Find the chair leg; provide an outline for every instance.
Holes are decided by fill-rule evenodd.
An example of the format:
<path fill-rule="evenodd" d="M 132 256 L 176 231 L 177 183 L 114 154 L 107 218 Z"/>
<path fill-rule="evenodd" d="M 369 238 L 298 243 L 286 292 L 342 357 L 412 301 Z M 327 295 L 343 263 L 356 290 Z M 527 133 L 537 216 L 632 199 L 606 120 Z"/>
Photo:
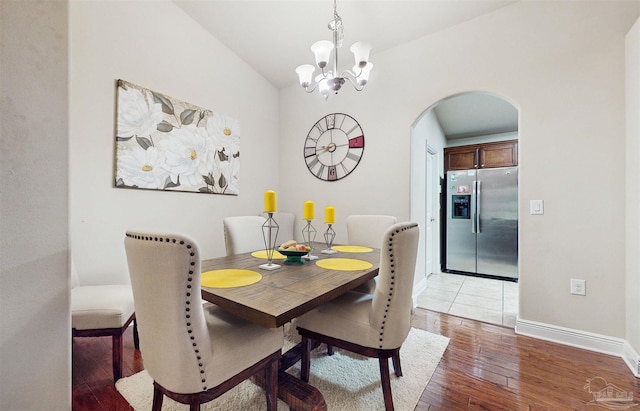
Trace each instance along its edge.
<path fill-rule="evenodd" d="M 134 317 L 133 324 L 133 330 L 134 348 L 137 350 L 139 350 L 139 337 L 137 323 L 137 321 Z"/>
<path fill-rule="evenodd" d="M 327 353 L 330 357 L 331 356 L 334 354 L 334 350 L 332 345 L 328 344 L 327 345 Z"/>
<path fill-rule="evenodd" d="M 200 411 L 200 404 L 190 404 L 190 411 Z"/>
<path fill-rule="evenodd" d="M 122 334 L 112 335 L 112 351 L 113 373 L 114 383 L 122 377 L 123 361 L 123 343 Z"/>
<path fill-rule="evenodd" d="M 154 390 L 152 407 L 152 411 L 161 411 L 163 400 L 163 394 L 161 390 L 154 384 Z"/>
<path fill-rule="evenodd" d="M 278 371 L 279 361 L 273 360 L 265 369 L 265 377 L 266 381 L 265 385 L 265 389 L 267 405 L 267 411 L 277 411 L 278 391 Z"/>
<path fill-rule="evenodd" d="M 385 411 L 393 411 L 394 409 L 391 388 L 389 370 L 388 358 L 379 358 L 380 370 L 382 388 L 385 406 Z"/>
<path fill-rule="evenodd" d="M 301 364 L 301 380 L 305 382 L 309 382 L 310 366 L 310 362 L 311 340 L 303 334 L 301 342 L 302 349 Z"/>
<path fill-rule="evenodd" d="M 393 365 L 396 377 L 400 377 L 402 376 L 402 372 L 400 360 L 399 349 L 393 353 L 392 358 Z"/>

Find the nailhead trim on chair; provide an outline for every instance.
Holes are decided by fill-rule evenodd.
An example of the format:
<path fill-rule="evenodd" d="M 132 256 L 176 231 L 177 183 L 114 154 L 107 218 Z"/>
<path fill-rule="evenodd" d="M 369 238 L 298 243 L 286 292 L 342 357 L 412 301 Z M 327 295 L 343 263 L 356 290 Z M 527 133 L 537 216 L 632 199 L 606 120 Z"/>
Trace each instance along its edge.
<path fill-rule="evenodd" d="M 384 335 L 384 330 L 387 318 L 388 311 L 389 311 L 392 298 L 393 298 L 395 281 L 394 245 L 393 241 L 396 234 L 406 230 L 416 228 L 417 224 L 406 226 L 398 229 L 390 235 L 388 244 L 388 248 L 390 259 L 390 267 L 391 279 L 390 283 L 389 294 L 387 298 L 387 302 L 383 321 L 382 322 L 380 331 L 379 336 L 379 348 L 382 349 L 383 347 Z"/>
<path fill-rule="evenodd" d="M 187 332 L 191 341 L 198 364 L 199 370 L 201 376 L 202 390 L 206 392 L 207 388 L 206 379 L 204 367 L 198 346 L 198 344 L 193 334 L 193 330 L 190 318 L 191 318 L 190 309 L 192 293 L 191 293 L 194 271 L 193 267 L 195 266 L 196 262 L 194 258 L 195 254 L 192 244 L 185 243 L 185 240 L 178 240 L 174 238 L 168 238 L 144 236 L 135 235 L 126 233 L 127 236 L 138 240 L 155 241 L 171 243 L 177 243 L 186 247 L 189 251 L 191 259 L 190 264 L 191 267 L 188 272 L 186 291 L 185 295 L 186 299 L 185 304 L 185 316 Z"/>

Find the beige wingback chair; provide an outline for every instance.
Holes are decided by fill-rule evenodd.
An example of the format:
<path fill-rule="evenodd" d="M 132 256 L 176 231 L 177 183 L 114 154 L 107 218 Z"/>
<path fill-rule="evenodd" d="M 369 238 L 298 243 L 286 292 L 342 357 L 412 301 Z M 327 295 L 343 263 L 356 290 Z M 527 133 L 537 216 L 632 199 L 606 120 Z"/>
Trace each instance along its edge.
<path fill-rule="evenodd" d="M 260 216 L 234 216 L 223 218 L 224 237 L 225 241 L 226 255 L 233 255 L 265 249 L 262 227 L 267 218 Z"/>
<path fill-rule="evenodd" d="M 125 246 L 135 303 L 144 366 L 154 381 L 153 411 L 160 411 L 164 394 L 181 403 L 190 404 L 191 410 L 199 410 L 200 404 L 213 400 L 238 384 L 256 374 L 266 377 L 267 409 L 275 411 L 277 407 L 278 375 L 278 365 L 284 338 L 282 327 L 270 329 L 244 321 L 212 305 L 203 308 L 200 283 L 201 273 L 201 263 L 198 245 L 192 240 L 182 235 L 144 233 L 128 231 L 125 238 Z"/>
<path fill-rule="evenodd" d="M 112 358 L 113 378 L 114 382 L 122 377 L 123 361 L 123 341 L 122 336 L 133 320 L 134 348 L 139 349 L 138 331 L 135 318 L 133 294 L 130 285 L 80 285 L 79 278 L 72 260 L 71 265 L 71 305 L 72 337 L 95 337 L 110 336 L 112 340 Z"/>
<path fill-rule="evenodd" d="M 393 410 L 393 402 L 390 381 L 388 359 L 392 358 L 396 376 L 402 376 L 399 351 L 410 330 L 412 313 L 412 294 L 418 242 L 418 225 L 413 222 L 393 224 L 385 233 L 381 245 L 380 265 L 377 286 L 373 294 L 350 292 L 329 302 L 297 319 L 297 329 L 302 337 L 302 350 L 301 377 L 303 381 L 309 381 L 311 342 L 315 341 L 374 358 L 379 358 L 382 388 L 386 410 Z"/>
<path fill-rule="evenodd" d="M 397 223 L 396 217 L 385 215 L 349 215 L 346 220 L 347 230 L 348 244 L 353 245 L 365 246 L 375 248 L 380 248 L 382 239 L 384 234 L 389 227 Z M 376 287 L 376 283 L 375 279 L 371 279 L 354 290 L 355 291 L 366 293 L 373 293 Z"/>

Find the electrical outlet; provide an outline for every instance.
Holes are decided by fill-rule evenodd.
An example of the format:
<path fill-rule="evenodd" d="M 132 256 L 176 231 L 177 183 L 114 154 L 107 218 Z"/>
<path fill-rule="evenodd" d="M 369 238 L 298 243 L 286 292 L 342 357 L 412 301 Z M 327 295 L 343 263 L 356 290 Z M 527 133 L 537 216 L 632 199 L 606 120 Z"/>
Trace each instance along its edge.
<path fill-rule="evenodd" d="M 586 294 L 586 280 L 578 279 L 571 279 L 570 282 L 570 290 L 571 294 L 585 296 Z"/>
<path fill-rule="evenodd" d="M 530 200 L 530 214 L 533 215 L 543 215 L 544 213 L 544 200 Z"/>

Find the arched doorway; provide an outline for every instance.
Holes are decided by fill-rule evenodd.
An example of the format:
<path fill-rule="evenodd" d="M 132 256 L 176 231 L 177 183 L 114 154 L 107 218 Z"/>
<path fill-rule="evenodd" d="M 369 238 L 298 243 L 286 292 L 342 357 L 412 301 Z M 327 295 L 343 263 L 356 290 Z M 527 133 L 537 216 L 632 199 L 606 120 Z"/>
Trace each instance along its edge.
<path fill-rule="evenodd" d="M 453 147 L 464 147 L 518 140 L 518 109 L 504 98 L 485 92 L 467 92 L 444 98 L 425 110 L 413 124 L 411 134 L 411 218 L 420 224 L 421 232 L 420 250 L 418 257 L 418 269 L 425 273 L 425 278 L 418 286 L 417 304 L 424 308 L 508 326 L 514 327 L 518 310 L 518 286 L 516 282 L 496 276 L 455 272 L 447 272 L 444 262 L 446 258 L 446 213 L 441 212 L 447 207 L 446 195 L 444 150 Z"/>

